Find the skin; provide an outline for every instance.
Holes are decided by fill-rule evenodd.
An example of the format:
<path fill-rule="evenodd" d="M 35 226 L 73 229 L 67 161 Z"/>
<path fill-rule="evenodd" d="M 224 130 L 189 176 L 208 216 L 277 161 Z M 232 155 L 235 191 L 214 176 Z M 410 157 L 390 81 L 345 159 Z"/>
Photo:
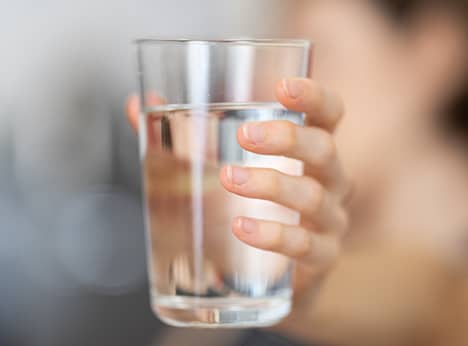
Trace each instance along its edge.
<path fill-rule="evenodd" d="M 468 337 L 465 332 L 468 319 L 468 286 L 464 270 L 468 221 L 468 165 L 465 147 L 441 129 L 435 119 L 443 117 L 438 111 L 462 81 L 468 57 L 464 24 L 446 10 L 428 8 L 417 14 L 405 30 L 398 28 L 368 1 L 303 1 L 301 6 L 294 7 L 288 17 L 295 20 L 288 25 L 290 36 L 310 37 L 316 44 L 314 80 L 297 80 L 303 87 L 299 93 L 286 93 L 282 82 L 276 86 L 278 100 L 287 108 L 307 113 L 307 127 L 297 127 L 281 122 L 263 123 L 264 129 L 250 133 L 251 128 L 239 128 L 237 140 L 242 147 L 253 152 L 283 155 L 303 160 L 306 164 L 305 177 L 290 177 L 271 170 L 224 167 L 218 176 L 226 190 L 238 195 L 268 199 L 293 208 L 301 213 L 303 223 L 296 227 L 238 217 L 233 220 L 233 235 L 252 246 L 285 254 L 298 261 L 294 312 L 276 329 L 294 338 L 337 345 L 464 345 Z M 133 96 L 126 105 L 129 122 L 136 129 L 139 102 Z M 341 96 L 337 96 L 327 89 L 337 90 Z"/>
<path fill-rule="evenodd" d="M 251 246 L 285 255 L 297 261 L 296 292 L 305 290 L 315 278 L 319 277 L 333 265 L 339 253 L 340 242 L 347 229 L 348 216 L 343 204 L 349 192 L 349 184 L 341 167 L 332 134 L 343 115 L 343 103 L 339 97 L 311 80 L 294 78 L 285 79 L 276 85 L 276 94 L 278 101 L 291 110 L 305 113 L 307 126 L 298 126 L 286 121 L 251 122 L 244 125 L 238 129 L 237 138 L 239 145 L 245 149 L 254 153 L 285 156 L 303 161 L 305 175 L 300 177 L 288 175 L 272 169 L 224 166 L 219 173 L 219 180 L 228 191 L 241 196 L 269 200 L 300 212 L 302 223 L 298 226 L 288 225 L 238 216 L 232 221 L 232 231 L 237 238 Z M 127 103 L 127 114 L 130 125 L 137 131 L 139 104 L 137 96 L 131 96 Z"/>
<path fill-rule="evenodd" d="M 236 195 L 267 200 L 283 205 L 300 213 L 301 225 L 290 225 L 249 218 L 239 215 L 232 220 L 232 233 L 242 242 L 256 248 L 282 254 L 295 260 L 294 300 L 292 313 L 288 316 L 288 320 L 306 319 L 313 303 L 312 299 L 321 283 L 324 276 L 334 265 L 339 255 L 342 239 L 348 229 L 348 214 L 344 205 L 350 194 L 350 185 L 344 174 L 336 149 L 333 133 L 343 115 L 344 107 L 341 98 L 310 79 L 293 79 L 281 80 L 276 86 L 276 95 L 279 102 L 289 109 L 306 114 L 306 126 L 298 126 L 286 121 L 272 121 L 247 123 L 237 130 L 237 139 L 240 146 L 253 153 L 287 156 L 304 162 L 304 176 L 292 176 L 272 169 L 225 166 L 219 171 L 219 180 L 226 190 Z M 127 103 L 127 114 L 130 125 L 137 131 L 138 127 L 139 101 L 136 96 L 131 96 Z M 289 330 L 285 321 L 275 328 L 281 332 Z M 207 229 L 209 239 L 214 240 L 218 237 Z M 215 249 L 226 242 L 220 239 L 217 246 L 211 247 Z M 218 256 L 217 264 L 225 259 Z M 155 99 L 155 104 L 162 101 Z"/>

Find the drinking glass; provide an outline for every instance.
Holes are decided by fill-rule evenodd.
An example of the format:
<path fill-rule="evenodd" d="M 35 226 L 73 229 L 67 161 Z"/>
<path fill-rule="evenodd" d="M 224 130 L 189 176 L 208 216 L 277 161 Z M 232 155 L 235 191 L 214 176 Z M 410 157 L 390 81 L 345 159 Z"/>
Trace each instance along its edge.
<path fill-rule="evenodd" d="M 281 255 L 253 248 L 241 242 L 231 232 L 233 217 L 243 216 L 296 225 L 301 219 L 297 212 L 268 201 L 241 197 L 228 192 L 220 184 L 218 176 L 221 167 L 227 164 L 272 168 L 291 175 L 303 175 L 303 162 L 288 158 L 255 154 L 241 149 L 236 138 L 237 129 L 246 121 L 286 120 L 302 126 L 303 114 L 287 110 L 275 100 L 275 83 L 286 77 L 304 77 L 308 74 L 310 43 L 303 40 L 180 40 L 140 39 L 136 41 L 140 89 L 141 111 L 139 122 L 140 154 L 143 178 L 148 260 L 152 308 L 161 320 L 173 326 L 210 327 L 253 327 L 273 325 L 287 315 L 291 305 L 291 287 L 292 261 Z"/>

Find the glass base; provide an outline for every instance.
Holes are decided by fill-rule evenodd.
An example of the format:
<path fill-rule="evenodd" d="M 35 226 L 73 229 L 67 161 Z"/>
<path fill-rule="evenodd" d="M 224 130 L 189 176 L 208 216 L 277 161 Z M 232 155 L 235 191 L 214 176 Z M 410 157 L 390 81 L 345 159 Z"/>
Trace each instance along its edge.
<path fill-rule="evenodd" d="M 152 298 L 152 306 L 154 311 L 161 320 L 169 325 L 179 327 L 220 328 L 241 328 L 264 327 L 272 326 L 287 316 L 290 311 L 291 303 L 289 297 L 259 298 L 205 298 L 170 296 L 158 296 Z"/>

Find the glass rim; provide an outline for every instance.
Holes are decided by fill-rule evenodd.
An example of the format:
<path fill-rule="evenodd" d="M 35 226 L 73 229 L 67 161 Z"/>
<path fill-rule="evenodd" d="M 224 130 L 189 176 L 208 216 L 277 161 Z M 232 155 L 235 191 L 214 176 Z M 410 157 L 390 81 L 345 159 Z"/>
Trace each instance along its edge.
<path fill-rule="evenodd" d="M 177 38 L 144 37 L 135 39 L 133 42 L 138 45 L 189 45 L 193 44 L 204 45 L 221 45 L 244 46 L 258 46 L 281 47 L 309 48 L 313 44 L 310 40 L 304 39 L 266 39 L 240 38 L 218 39 L 199 39 Z"/>

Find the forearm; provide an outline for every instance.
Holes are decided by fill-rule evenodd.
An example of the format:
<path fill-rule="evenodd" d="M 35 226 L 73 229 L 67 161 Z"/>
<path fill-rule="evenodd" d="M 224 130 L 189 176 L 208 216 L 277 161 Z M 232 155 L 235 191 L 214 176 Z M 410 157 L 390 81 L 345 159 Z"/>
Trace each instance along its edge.
<path fill-rule="evenodd" d="M 307 343 L 324 341 L 324 344 L 372 346 L 377 345 L 412 345 L 433 345 L 442 333 L 448 334 L 448 329 L 443 323 L 447 312 L 454 303 L 447 303 L 448 297 L 453 296 L 456 283 L 446 268 L 432 258 L 429 254 L 414 248 L 407 248 L 388 245 L 371 244 L 355 252 L 345 252 L 336 267 L 329 274 L 315 297 L 302 306 L 302 311 L 291 315 L 279 328 L 283 334 L 302 340 Z M 468 292 L 465 301 L 468 309 Z"/>

